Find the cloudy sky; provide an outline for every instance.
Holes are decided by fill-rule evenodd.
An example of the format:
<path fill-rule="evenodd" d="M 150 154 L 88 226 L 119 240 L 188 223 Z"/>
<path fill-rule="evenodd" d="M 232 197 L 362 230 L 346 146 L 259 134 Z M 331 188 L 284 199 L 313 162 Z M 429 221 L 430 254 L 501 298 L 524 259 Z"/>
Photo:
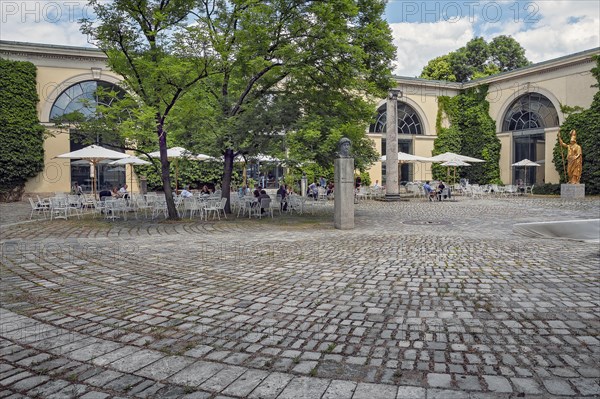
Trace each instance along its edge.
<path fill-rule="evenodd" d="M 398 49 L 397 58 L 394 67 L 394 73 L 401 76 L 417 76 L 429 60 L 463 46 L 473 37 L 482 36 L 488 41 L 497 35 L 511 35 L 525 48 L 527 58 L 535 63 L 600 46 L 600 0 L 548 0 L 526 1 L 507 0 L 487 1 L 466 0 L 462 1 L 422 1 L 389 0 L 385 15 L 393 32 L 394 42 Z M 0 0 L 0 40 L 5 40 L 78 46 L 89 46 L 87 38 L 79 32 L 77 21 L 82 16 L 94 17 L 85 0 L 49 0 L 45 1 L 19 0 Z"/>

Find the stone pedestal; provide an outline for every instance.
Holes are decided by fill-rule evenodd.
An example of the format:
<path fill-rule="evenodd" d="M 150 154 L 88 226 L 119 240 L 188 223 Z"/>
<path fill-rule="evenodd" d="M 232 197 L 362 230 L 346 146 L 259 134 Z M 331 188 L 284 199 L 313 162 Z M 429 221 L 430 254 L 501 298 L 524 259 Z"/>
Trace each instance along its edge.
<path fill-rule="evenodd" d="M 585 197 L 585 184 L 561 184 L 561 199 L 580 199 Z"/>
<path fill-rule="evenodd" d="M 345 230 L 354 228 L 354 158 L 339 158 L 334 160 L 334 182 L 335 186 L 334 203 L 334 225 L 336 229 L 341 229 Z"/>

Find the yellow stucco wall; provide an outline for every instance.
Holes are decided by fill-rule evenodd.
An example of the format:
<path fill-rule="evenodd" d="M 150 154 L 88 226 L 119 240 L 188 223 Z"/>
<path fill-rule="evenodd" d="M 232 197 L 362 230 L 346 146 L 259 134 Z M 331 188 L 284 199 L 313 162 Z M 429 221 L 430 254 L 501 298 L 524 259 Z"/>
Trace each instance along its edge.
<path fill-rule="evenodd" d="M 511 163 L 512 155 L 511 146 L 512 138 L 512 134 L 508 133 L 503 134 L 499 134 L 498 137 L 501 143 L 500 156 L 499 165 L 500 163 L 500 178 L 504 184 L 511 184 L 512 180 L 512 170 Z"/>
<path fill-rule="evenodd" d="M 378 160 L 368 171 L 372 184 L 373 185 L 377 181 L 380 186 L 382 182 L 382 175 L 381 170 L 382 162 Z M 382 152 L 382 140 L 380 134 L 369 134 L 368 136 L 373 143 L 375 149 L 380 155 Z"/>
<path fill-rule="evenodd" d="M 545 173 L 545 183 L 559 183 L 560 177 L 552 161 L 553 159 L 553 149 L 557 139 L 558 128 L 553 129 L 547 129 L 545 133 L 546 140 L 545 153 L 545 162 L 543 166 Z"/>

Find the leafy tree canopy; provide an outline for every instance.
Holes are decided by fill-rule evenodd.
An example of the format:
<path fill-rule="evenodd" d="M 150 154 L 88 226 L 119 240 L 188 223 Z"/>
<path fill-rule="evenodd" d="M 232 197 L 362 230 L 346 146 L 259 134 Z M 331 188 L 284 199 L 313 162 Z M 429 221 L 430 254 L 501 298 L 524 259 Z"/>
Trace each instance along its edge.
<path fill-rule="evenodd" d="M 425 66 L 420 76 L 421 78 L 435 80 L 443 80 L 457 82 L 463 82 L 526 66 L 530 64 L 525 55 L 525 51 L 519 43 L 511 37 L 502 35 L 493 39 L 488 43 L 481 37 L 477 37 L 468 42 L 465 46 L 448 54 L 433 59 Z"/>
<path fill-rule="evenodd" d="M 391 85 L 390 66 L 395 54 L 388 25 L 382 18 L 386 2 L 379 0 L 337 0 L 323 1 L 269 0 L 261 1 L 185 0 L 157 1 L 116 0 L 109 6 L 93 0 L 99 24 L 86 23 L 83 30 L 98 40 L 98 44 L 108 55 L 111 68 L 125 77 L 126 83 L 147 109 L 143 115 L 154 115 L 155 135 L 162 150 L 171 136 L 184 147 L 213 155 L 224 155 L 223 194 L 228 197 L 235 153 L 249 154 L 283 152 L 288 145 L 294 156 L 324 164 L 330 161 L 338 139 L 343 133 L 354 139 L 359 165 L 365 165 L 374 159 L 374 150 L 368 146 L 364 132 L 372 113 L 373 105 L 364 98 L 380 98 Z M 316 134 L 319 144 L 312 152 L 295 150 L 293 145 L 312 141 Z M 169 181 L 168 162 L 162 161 L 164 191 Z"/>

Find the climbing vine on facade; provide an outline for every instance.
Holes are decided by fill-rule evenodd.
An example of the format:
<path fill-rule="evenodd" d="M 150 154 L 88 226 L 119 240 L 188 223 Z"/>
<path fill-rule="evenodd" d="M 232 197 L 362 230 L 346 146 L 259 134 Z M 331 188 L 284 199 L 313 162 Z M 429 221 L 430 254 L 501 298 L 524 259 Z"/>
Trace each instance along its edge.
<path fill-rule="evenodd" d="M 1 144 L 0 149 L 0 201 L 16 201 L 21 199 L 25 184 L 28 179 L 37 175 L 44 168 L 44 128 L 39 121 L 36 108 L 39 101 L 36 86 L 36 67 L 30 62 L 13 61 L 0 59 L 0 121 L 0 140 Z"/>
<path fill-rule="evenodd" d="M 485 163 L 474 163 L 469 167 L 462 167 L 457 170 L 457 179 L 462 178 L 468 179 L 470 183 L 488 184 L 493 183 L 501 183 L 500 178 L 499 160 L 500 154 L 500 141 L 496 135 L 494 121 L 489 115 L 489 103 L 486 99 L 487 91 L 487 86 L 480 87 L 466 90 L 454 97 L 442 96 L 438 98 L 438 113 L 436 123 L 437 137 L 434 143 L 433 155 L 437 155 L 448 151 L 485 160 Z M 433 168 L 433 178 L 448 180 L 446 167 L 434 163 Z M 446 124 L 443 119 L 447 119 Z"/>

